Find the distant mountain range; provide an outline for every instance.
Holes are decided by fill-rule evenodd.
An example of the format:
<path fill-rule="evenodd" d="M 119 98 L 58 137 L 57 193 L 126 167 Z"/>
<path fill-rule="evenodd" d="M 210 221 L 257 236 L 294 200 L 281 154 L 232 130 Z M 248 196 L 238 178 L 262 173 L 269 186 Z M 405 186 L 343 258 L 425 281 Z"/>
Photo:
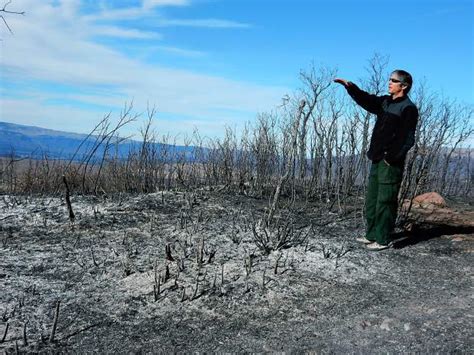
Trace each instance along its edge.
<path fill-rule="evenodd" d="M 0 156 L 8 156 L 23 157 L 40 158 L 46 155 L 50 158 L 54 158 L 69 159 L 75 155 L 74 159 L 79 160 L 89 153 L 95 142 L 97 137 L 93 136 L 87 138 L 87 134 L 81 134 L 58 131 L 32 126 L 21 125 L 4 122 L 0 122 Z M 117 153 L 118 157 L 123 158 L 127 156 L 131 150 L 139 148 L 140 142 L 131 140 L 125 140 L 110 150 L 110 154 Z M 158 143 L 154 143 L 155 147 L 159 151 L 165 148 L 170 151 L 191 153 L 195 147 L 174 146 Z M 105 147 L 101 146 L 95 154 L 98 156 L 102 156 Z"/>
<path fill-rule="evenodd" d="M 97 138 L 95 135 L 88 138 L 86 134 L 80 134 L 53 130 L 32 126 L 21 125 L 4 122 L 0 122 L 0 157 L 11 156 L 22 157 L 41 158 L 46 154 L 49 158 L 64 159 L 70 159 L 75 155 L 75 160 L 81 160 L 84 156 L 90 152 Z M 141 143 L 133 140 L 126 140 L 108 150 L 110 154 L 116 154 L 120 158 L 126 158 L 131 150 L 137 151 Z M 171 157 L 174 153 L 184 153 L 189 160 L 196 147 L 192 146 L 178 146 L 159 143 L 155 143 L 153 148 L 158 152 L 165 148 Z M 468 157 L 470 150 L 463 148 L 457 148 L 452 157 L 461 155 L 463 159 Z M 95 156 L 99 157 L 103 156 L 103 146 L 96 150 Z M 443 148 L 442 151 L 449 152 L 450 148 Z"/>

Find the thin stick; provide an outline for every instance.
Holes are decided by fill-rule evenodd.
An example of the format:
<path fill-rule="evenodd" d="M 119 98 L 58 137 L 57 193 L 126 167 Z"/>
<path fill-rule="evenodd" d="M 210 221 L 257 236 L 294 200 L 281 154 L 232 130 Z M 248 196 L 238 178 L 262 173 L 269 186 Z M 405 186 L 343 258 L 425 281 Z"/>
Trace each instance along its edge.
<path fill-rule="evenodd" d="M 221 273 L 221 285 L 225 284 L 224 283 L 224 264 L 222 264 Z"/>
<path fill-rule="evenodd" d="M 197 295 L 198 290 L 199 286 L 199 278 L 197 275 L 196 279 L 196 283 L 195 288 L 193 294 L 191 298 L 191 300 L 194 300 Z"/>
<path fill-rule="evenodd" d="M 179 264 L 177 261 L 178 266 L 176 275 L 175 280 L 175 285 L 177 288 L 178 284 L 178 280 L 180 275 L 180 271 Z"/>
<path fill-rule="evenodd" d="M 161 287 L 161 278 L 162 280 L 161 274 L 159 274 L 158 279 L 157 291 L 157 295 L 160 295 L 161 291 L 160 289 Z"/>
<path fill-rule="evenodd" d="M 198 292 L 199 283 L 197 279 L 196 282 L 196 283 L 193 294 L 191 298 L 191 300 L 194 300 L 197 295 L 197 290 Z"/>
<path fill-rule="evenodd" d="M 174 261 L 174 259 L 171 254 L 171 248 L 170 244 L 166 244 L 165 247 L 165 256 L 166 260 L 173 261 Z"/>
<path fill-rule="evenodd" d="M 282 257 L 283 255 L 281 254 L 280 253 L 276 259 L 274 270 L 274 273 L 275 275 L 279 273 L 278 272 L 279 261 Z"/>
<path fill-rule="evenodd" d="M 163 281 L 163 283 L 166 283 L 170 277 L 169 265 L 166 265 L 165 268 L 165 273 Z"/>
<path fill-rule="evenodd" d="M 200 241 L 200 243 L 199 250 L 197 254 L 198 260 L 198 266 L 201 267 L 203 263 L 204 249 L 204 237 L 202 237 Z"/>
<path fill-rule="evenodd" d="M 23 328 L 23 342 L 24 346 L 28 346 L 27 336 L 26 329 L 27 324 L 25 321 Z"/>
<path fill-rule="evenodd" d="M 103 323 L 101 322 L 99 322 L 85 327 L 74 332 L 60 339 L 62 340 L 67 339 L 80 333 L 88 330 L 101 324 Z"/>
<path fill-rule="evenodd" d="M 9 324 L 7 321 L 4 333 L 2 339 L 1 338 L 0 343 L 3 343 L 5 340 L 6 339 L 9 328 Z"/>
<path fill-rule="evenodd" d="M 66 202 L 69 214 L 69 218 L 71 222 L 74 222 L 75 216 L 72 207 L 70 199 L 70 190 L 65 176 L 63 174 L 63 183 L 65 184 L 66 190 Z"/>
<path fill-rule="evenodd" d="M 161 274 L 158 274 L 157 269 L 157 261 L 155 261 L 154 268 L 154 281 L 153 290 L 154 298 L 155 302 L 158 301 L 160 293 L 161 281 Z"/>
<path fill-rule="evenodd" d="M 51 343 L 54 342 L 54 339 L 57 326 L 58 318 L 59 314 L 60 300 L 58 300 L 56 304 L 55 314 L 54 319 L 53 326 L 51 332 L 50 339 L 49 339 Z"/>
<path fill-rule="evenodd" d="M 216 271 L 215 276 L 213 282 L 212 289 L 215 289 L 216 287 L 217 276 L 217 272 Z"/>

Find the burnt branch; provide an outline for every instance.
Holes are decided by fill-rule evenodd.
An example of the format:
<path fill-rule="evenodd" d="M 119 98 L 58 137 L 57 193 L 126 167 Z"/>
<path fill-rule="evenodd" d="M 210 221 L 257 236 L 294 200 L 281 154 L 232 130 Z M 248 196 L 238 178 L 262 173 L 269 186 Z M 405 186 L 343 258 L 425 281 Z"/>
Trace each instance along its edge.
<path fill-rule="evenodd" d="M 23 11 L 11 11 L 6 9 L 8 5 L 13 1 L 9 0 L 4 5 L 2 9 L 0 9 L 0 17 L 2 20 L 4 24 L 10 33 L 13 34 L 13 32 L 5 18 L 3 14 L 10 14 L 19 15 L 23 15 L 26 13 Z"/>
<path fill-rule="evenodd" d="M 0 344 L 4 342 L 7 336 L 9 328 L 9 324 L 7 321 L 5 328 L 4 333 L 1 339 L 0 340 Z"/>
<path fill-rule="evenodd" d="M 72 207 L 70 199 L 70 191 L 69 186 L 67 180 L 65 176 L 63 176 L 63 182 L 66 188 L 66 193 L 65 198 L 69 214 L 69 218 L 72 224 L 74 222 L 75 216 Z"/>
<path fill-rule="evenodd" d="M 52 327 L 50 336 L 49 340 L 52 344 L 55 340 L 55 335 L 57 327 L 58 319 L 59 315 L 60 301 L 59 299 L 56 303 L 55 313 L 54 318 L 53 325 Z"/>

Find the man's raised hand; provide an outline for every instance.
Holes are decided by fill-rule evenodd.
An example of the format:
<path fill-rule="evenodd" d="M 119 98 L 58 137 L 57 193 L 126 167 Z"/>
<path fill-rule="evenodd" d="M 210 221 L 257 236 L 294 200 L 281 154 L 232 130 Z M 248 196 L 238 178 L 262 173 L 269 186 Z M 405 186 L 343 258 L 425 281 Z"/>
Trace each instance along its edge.
<path fill-rule="evenodd" d="M 337 78 L 333 80 L 334 82 L 342 85 L 347 88 L 348 87 L 350 86 L 350 82 L 344 79 L 338 78 Z"/>

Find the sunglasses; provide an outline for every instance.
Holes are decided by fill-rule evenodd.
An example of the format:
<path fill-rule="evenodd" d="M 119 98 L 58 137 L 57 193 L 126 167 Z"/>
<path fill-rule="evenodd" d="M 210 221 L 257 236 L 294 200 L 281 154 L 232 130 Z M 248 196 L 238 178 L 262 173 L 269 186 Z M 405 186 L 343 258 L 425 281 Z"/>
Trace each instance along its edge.
<path fill-rule="evenodd" d="M 393 83 L 401 83 L 401 81 L 397 79 L 394 78 L 390 78 L 389 81 Z"/>

